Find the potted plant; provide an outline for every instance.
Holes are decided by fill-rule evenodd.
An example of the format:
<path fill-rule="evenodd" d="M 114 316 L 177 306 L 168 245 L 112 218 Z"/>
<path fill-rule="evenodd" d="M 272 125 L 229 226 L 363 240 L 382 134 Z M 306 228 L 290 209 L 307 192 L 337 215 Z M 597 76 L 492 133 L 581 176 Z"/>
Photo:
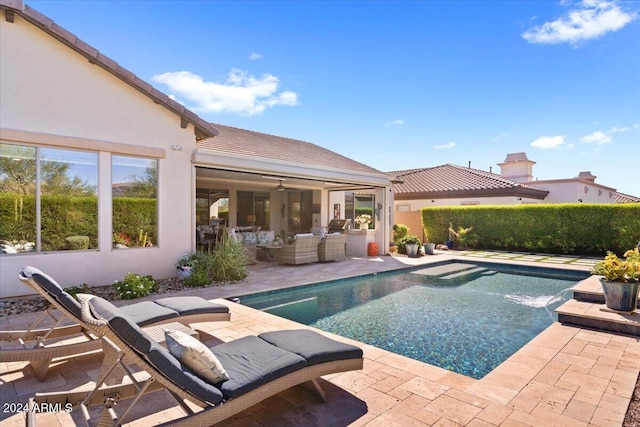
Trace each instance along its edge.
<path fill-rule="evenodd" d="M 366 214 L 362 214 L 362 215 L 357 216 L 354 221 L 359 227 L 359 229 L 363 230 L 367 230 L 372 221 L 372 217 L 370 215 Z"/>
<path fill-rule="evenodd" d="M 426 243 L 423 243 L 423 246 L 425 254 L 432 255 L 434 255 L 435 245 L 435 243 L 428 242 L 424 242 Z"/>
<path fill-rule="evenodd" d="M 638 248 L 626 251 L 622 259 L 612 252 L 608 252 L 604 259 L 598 262 L 592 269 L 592 274 L 601 276 L 600 281 L 603 291 L 607 308 L 618 311 L 627 312 L 632 312 L 637 308 L 638 293 L 640 286 L 640 252 Z"/>
<path fill-rule="evenodd" d="M 421 247 L 422 247 L 420 239 L 416 236 L 406 236 L 398 241 L 397 245 L 399 253 L 405 253 L 409 257 L 416 258 L 421 256 Z"/>
<path fill-rule="evenodd" d="M 193 268 L 197 261 L 197 253 L 192 253 L 183 256 L 178 260 L 176 264 L 177 274 L 178 279 L 183 280 L 187 278 L 191 275 Z"/>

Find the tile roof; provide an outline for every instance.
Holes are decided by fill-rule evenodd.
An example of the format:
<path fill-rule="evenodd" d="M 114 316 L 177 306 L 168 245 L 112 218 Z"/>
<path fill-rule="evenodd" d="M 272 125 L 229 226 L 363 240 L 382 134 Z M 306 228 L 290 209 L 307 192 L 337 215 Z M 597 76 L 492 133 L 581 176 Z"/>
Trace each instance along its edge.
<path fill-rule="evenodd" d="M 406 199 L 420 197 L 470 197 L 475 196 L 479 197 L 498 196 L 521 196 L 539 199 L 543 199 L 547 196 L 548 191 L 506 179 L 496 174 L 476 169 L 449 164 L 434 167 L 387 172 L 403 182 L 401 183 L 394 183 L 395 199 Z"/>
<path fill-rule="evenodd" d="M 234 154 L 307 164 L 329 168 L 335 168 L 377 174 L 385 174 L 383 172 L 319 146 L 312 143 L 253 131 L 217 124 L 213 124 L 219 131 L 218 136 L 196 142 L 198 149 L 211 150 Z"/>
<path fill-rule="evenodd" d="M 638 197 L 622 193 L 617 192 L 615 195 L 615 202 L 618 203 L 640 203 L 640 197 Z"/>
<path fill-rule="evenodd" d="M 8 22 L 13 22 L 13 13 L 17 14 L 88 59 L 90 63 L 97 65 L 158 103 L 182 118 L 183 126 L 188 122 L 193 124 L 195 128 L 196 138 L 205 138 L 217 135 L 217 131 L 214 126 L 155 88 L 96 49 L 81 40 L 77 36 L 58 25 L 52 20 L 19 0 L 0 0 L 0 9 L 5 10 L 8 15 L 6 18 Z"/>

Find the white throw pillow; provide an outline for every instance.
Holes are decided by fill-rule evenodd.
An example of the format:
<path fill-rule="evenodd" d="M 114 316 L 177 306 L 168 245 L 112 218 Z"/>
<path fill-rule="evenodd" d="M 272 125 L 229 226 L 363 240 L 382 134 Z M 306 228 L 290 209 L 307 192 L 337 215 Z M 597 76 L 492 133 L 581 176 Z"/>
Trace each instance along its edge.
<path fill-rule="evenodd" d="M 203 379 L 213 384 L 228 380 L 229 376 L 216 356 L 205 345 L 195 338 L 190 336 L 183 332 L 179 331 L 171 331 L 165 330 L 165 339 L 170 353 L 197 375 Z"/>

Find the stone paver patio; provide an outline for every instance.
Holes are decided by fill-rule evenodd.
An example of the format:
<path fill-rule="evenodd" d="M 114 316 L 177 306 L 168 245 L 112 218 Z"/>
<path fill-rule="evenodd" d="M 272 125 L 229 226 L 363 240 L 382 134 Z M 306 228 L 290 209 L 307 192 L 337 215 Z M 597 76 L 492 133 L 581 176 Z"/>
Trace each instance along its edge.
<path fill-rule="evenodd" d="M 225 422 L 229 426 L 460 426 L 621 426 L 640 370 L 640 342 L 638 338 L 593 331 L 554 323 L 523 348 L 482 379 L 477 380 L 357 342 L 364 350 L 364 370 L 326 376 L 320 382 L 327 394 L 327 403 L 321 403 L 314 394 L 299 386 L 269 398 Z M 413 260 L 405 257 L 372 257 L 364 259 L 350 259 L 344 262 L 286 267 L 262 263 L 252 266 L 248 280 L 240 284 L 196 290 L 180 293 L 200 295 L 208 299 L 226 298 L 265 290 L 400 268 L 412 264 L 422 264 L 471 254 L 440 254 Z M 61 362 L 51 368 L 47 381 L 40 384 L 24 363 L 0 364 L 0 388 L 3 402 L 23 402 L 35 392 L 85 387 L 96 379 L 100 363 L 100 356 L 88 355 Z M 224 300 L 218 301 L 229 305 L 232 313 L 231 321 L 193 324 L 201 333 L 201 339 L 210 345 L 269 330 L 307 327 L 297 323 Z M 144 396 L 129 418 L 131 426 L 148 426 L 179 418 L 184 414 L 164 390 Z M 75 409 L 70 413 L 39 414 L 36 418 L 38 425 L 55 426 L 82 425 L 81 413 Z M 34 315 L 22 315 L 0 319 L 0 328 L 23 328 Z M 24 414 L 1 413 L 1 426 L 24 426 Z M 511 260 L 507 257 L 481 256 L 473 253 L 473 258 L 489 258 L 497 262 L 540 265 L 546 261 Z M 590 262 L 583 260 L 579 263 L 548 262 L 550 267 L 588 270 Z M 353 343 L 348 339 L 324 333 L 334 338 Z"/>

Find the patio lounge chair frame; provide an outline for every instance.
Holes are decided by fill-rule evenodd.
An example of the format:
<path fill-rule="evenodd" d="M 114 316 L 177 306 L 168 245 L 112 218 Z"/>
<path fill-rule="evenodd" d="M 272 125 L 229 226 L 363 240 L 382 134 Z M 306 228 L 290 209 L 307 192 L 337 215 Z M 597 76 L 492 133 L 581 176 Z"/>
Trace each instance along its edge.
<path fill-rule="evenodd" d="M 49 302 L 50 306 L 25 330 L 0 331 L 0 341 L 10 342 L 14 341 L 18 342 L 21 348 L 0 349 L 0 362 L 17 362 L 28 361 L 40 381 L 44 381 L 50 365 L 53 359 L 59 359 L 102 350 L 101 340 L 91 333 L 82 325 L 82 321 L 53 295 L 36 281 L 31 273 L 38 272 L 58 286 L 52 279 L 33 267 L 24 267 L 19 274 L 20 280 Z M 192 313 L 150 322 L 144 326 L 153 326 L 171 322 L 178 322 L 184 325 L 192 323 L 215 321 L 230 321 L 230 314 L 228 310 L 224 312 Z M 82 335 L 86 337 L 84 341 L 56 345 L 56 343 L 47 346 L 49 340 L 60 338 L 69 338 Z M 44 328 L 37 328 L 46 318 L 50 318 L 54 321 L 51 326 Z M 75 324 L 60 326 L 66 319 L 71 320 Z M 54 315 L 55 311 L 61 312 L 58 316 Z"/>
<path fill-rule="evenodd" d="M 94 389 L 88 393 L 80 391 L 44 393 L 38 393 L 29 402 L 30 409 L 27 415 L 27 426 L 35 425 L 35 407 L 42 403 L 80 405 L 87 425 L 93 425 L 89 415 L 88 406 L 99 404 L 104 405 L 98 426 L 114 425 L 119 427 L 144 393 L 165 388 L 186 413 L 185 417 L 170 421 L 162 425 L 181 426 L 191 426 L 214 425 L 278 393 L 300 384 L 310 382 L 322 401 L 326 401 L 326 397 L 317 380 L 321 376 L 336 373 L 363 369 L 363 359 L 360 352 L 360 357 L 343 358 L 308 365 L 272 380 L 236 397 L 214 404 L 206 401 L 177 384 L 154 366 L 142 355 L 121 338 L 106 321 L 95 318 L 89 306 L 89 299 L 83 299 L 82 306 L 83 319 L 89 329 L 102 338 L 103 345 L 118 355 L 107 369 L 103 369 Z M 123 368 L 132 383 L 106 386 L 109 373 L 115 368 Z M 123 363 L 124 355 L 149 374 L 149 378 L 139 382 Z M 134 398 L 119 416 L 114 409 L 118 400 Z M 187 405 L 186 400 L 204 409 L 196 413 Z"/>

